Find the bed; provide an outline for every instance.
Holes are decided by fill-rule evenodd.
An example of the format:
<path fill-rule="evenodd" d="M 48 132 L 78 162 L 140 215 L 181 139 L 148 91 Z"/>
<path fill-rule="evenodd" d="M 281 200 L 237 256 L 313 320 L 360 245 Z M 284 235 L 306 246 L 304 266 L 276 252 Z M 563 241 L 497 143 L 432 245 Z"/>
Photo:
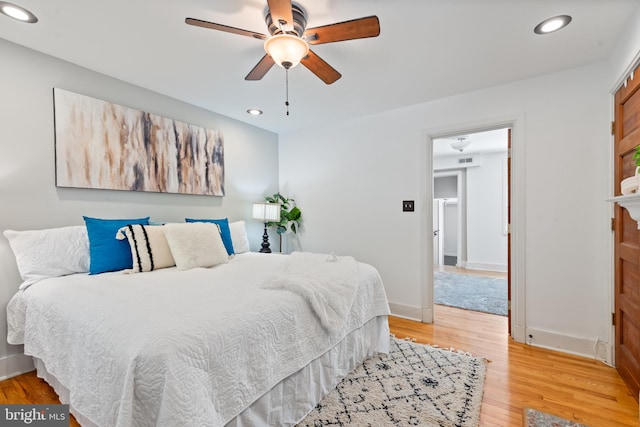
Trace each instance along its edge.
<path fill-rule="evenodd" d="M 375 267 L 353 260 L 349 268 L 355 266 L 353 295 L 346 308 L 334 305 L 339 290 L 328 285 L 331 292 L 323 297 L 296 290 L 296 283 L 323 274 L 322 270 L 348 258 L 331 255 L 298 253 L 292 255 L 264 254 L 244 252 L 214 267 L 181 269 L 170 267 L 137 274 L 128 274 L 118 271 L 95 274 L 78 273 L 38 279 L 18 291 L 7 305 L 10 344 L 24 344 L 24 354 L 32 356 L 39 376 L 49 382 L 82 426 L 204 426 L 295 425 L 348 373 L 369 356 L 389 350 L 388 305 L 380 277 Z"/>

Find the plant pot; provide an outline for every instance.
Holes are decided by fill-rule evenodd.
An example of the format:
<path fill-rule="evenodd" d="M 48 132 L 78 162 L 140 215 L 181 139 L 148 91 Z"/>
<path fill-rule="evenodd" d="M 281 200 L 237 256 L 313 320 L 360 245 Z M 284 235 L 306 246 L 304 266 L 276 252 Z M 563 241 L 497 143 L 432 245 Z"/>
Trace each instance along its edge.
<path fill-rule="evenodd" d="M 635 175 L 624 179 L 620 183 L 622 196 L 623 195 L 633 194 L 638 192 L 640 187 L 640 174 L 639 176 L 640 167 L 636 167 Z"/>

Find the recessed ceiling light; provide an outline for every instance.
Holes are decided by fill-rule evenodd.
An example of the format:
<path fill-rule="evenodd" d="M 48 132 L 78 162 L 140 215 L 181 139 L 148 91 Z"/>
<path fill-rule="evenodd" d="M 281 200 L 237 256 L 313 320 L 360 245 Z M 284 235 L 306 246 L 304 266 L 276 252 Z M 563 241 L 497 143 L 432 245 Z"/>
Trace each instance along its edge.
<path fill-rule="evenodd" d="M 38 21 L 38 18 L 32 13 L 26 9 L 17 5 L 8 2 L 0 1 L 0 13 L 17 20 L 28 23 L 34 23 Z"/>
<path fill-rule="evenodd" d="M 263 114 L 263 111 L 259 109 L 253 108 L 247 110 L 247 113 L 254 116 L 258 116 Z"/>
<path fill-rule="evenodd" d="M 571 16 L 567 15 L 559 15 L 545 20 L 540 23 L 533 29 L 536 34 L 546 34 L 557 31 L 567 26 L 572 20 Z"/>

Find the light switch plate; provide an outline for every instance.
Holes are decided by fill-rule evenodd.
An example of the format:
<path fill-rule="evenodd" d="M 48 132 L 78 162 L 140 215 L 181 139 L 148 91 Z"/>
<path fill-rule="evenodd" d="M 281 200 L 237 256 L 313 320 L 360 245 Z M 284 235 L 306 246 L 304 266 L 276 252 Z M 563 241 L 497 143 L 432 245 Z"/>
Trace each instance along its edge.
<path fill-rule="evenodd" d="M 404 200 L 403 203 L 403 212 L 413 212 L 414 210 L 414 201 L 412 200 Z"/>

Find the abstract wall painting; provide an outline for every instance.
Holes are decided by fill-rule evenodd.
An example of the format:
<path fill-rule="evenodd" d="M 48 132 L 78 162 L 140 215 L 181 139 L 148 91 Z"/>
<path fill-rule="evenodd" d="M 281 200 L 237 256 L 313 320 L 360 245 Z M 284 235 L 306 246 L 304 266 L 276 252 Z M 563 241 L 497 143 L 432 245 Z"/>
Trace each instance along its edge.
<path fill-rule="evenodd" d="M 56 187 L 67 187 L 224 196 L 224 140 L 221 132 L 208 129 L 60 89 L 54 87 L 56 174 Z"/>

